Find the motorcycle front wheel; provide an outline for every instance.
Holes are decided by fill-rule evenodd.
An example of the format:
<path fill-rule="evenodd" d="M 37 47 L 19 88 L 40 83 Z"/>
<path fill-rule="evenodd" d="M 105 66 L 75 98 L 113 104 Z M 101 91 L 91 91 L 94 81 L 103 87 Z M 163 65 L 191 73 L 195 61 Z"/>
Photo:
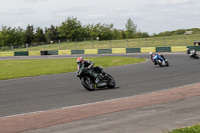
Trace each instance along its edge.
<path fill-rule="evenodd" d="M 85 89 L 87 89 L 89 91 L 94 91 L 95 89 L 95 84 L 93 80 L 88 76 L 85 76 L 81 78 L 81 82 Z"/>
<path fill-rule="evenodd" d="M 110 75 L 108 73 L 107 77 L 108 83 L 107 87 L 110 88 L 114 88 L 116 84 L 114 78 Z"/>
<path fill-rule="evenodd" d="M 159 61 L 158 63 L 160 67 L 163 67 L 162 61 Z"/>

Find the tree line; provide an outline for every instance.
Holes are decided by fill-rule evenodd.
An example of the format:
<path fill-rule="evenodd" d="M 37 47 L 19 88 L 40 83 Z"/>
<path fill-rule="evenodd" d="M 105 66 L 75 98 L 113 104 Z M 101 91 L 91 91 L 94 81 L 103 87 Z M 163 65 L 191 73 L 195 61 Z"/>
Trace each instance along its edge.
<path fill-rule="evenodd" d="M 82 40 L 86 39 L 85 38 L 94 40 L 98 39 L 99 40 L 115 40 L 124 39 L 141 38 L 145 38 L 150 36 L 147 32 L 143 32 L 137 31 L 137 26 L 130 18 L 128 19 L 126 25 L 125 23 L 126 30 L 116 29 L 112 23 L 110 24 L 100 24 L 102 23 L 92 24 L 82 25 L 80 21 L 76 18 L 72 17 L 68 17 L 60 26 L 56 26 L 52 25 L 48 28 L 43 29 L 39 27 L 36 27 L 36 28 L 32 25 L 28 25 L 25 30 L 20 27 L 16 28 L 17 27 L 11 28 L 13 27 L 2 26 L 0 32 L 0 46 L 9 46 L 30 44 L 35 43 L 44 42 L 48 42 L 56 40 L 63 40 L 76 41 L 77 39 Z"/>
<path fill-rule="evenodd" d="M 70 17 L 63 21 L 60 26 L 56 26 L 52 25 L 48 28 L 46 27 L 43 31 L 43 29 L 39 27 L 35 27 L 32 25 L 28 25 L 25 30 L 20 27 L 16 28 L 15 26 L 14 28 L 6 26 L 2 26 L 0 32 L 0 46 L 8 46 L 23 45 L 37 43 L 45 42 L 49 42 L 57 40 L 79 41 L 87 39 L 94 40 L 98 39 L 99 40 L 115 40 L 126 39 L 141 38 L 145 38 L 150 37 L 150 35 L 146 32 L 141 32 L 141 31 L 137 29 L 137 25 L 129 18 L 125 24 L 125 30 L 120 29 L 116 29 L 112 23 L 110 24 L 100 24 L 102 23 L 92 24 L 82 25 L 80 21 L 76 18 L 72 17 Z M 181 29 L 174 31 L 167 31 L 156 34 L 151 35 L 154 37 L 160 36 L 164 36 L 181 35 L 185 33 L 185 31 L 193 31 L 193 34 L 200 34 L 200 29 L 196 28 L 191 28 L 193 29 Z"/>
<path fill-rule="evenodd" d="M 169 31 L 161 32 L 157 34 L 154 33 L 152 36 L 154 37 L 167 36 L 182 35 L 186 33 L 186 31 L 192 31 L 192 34 L 200 34 L 200 29 L 196 28 L 193 28 L 189 29 L 180 29 L 173 31 Z"/>

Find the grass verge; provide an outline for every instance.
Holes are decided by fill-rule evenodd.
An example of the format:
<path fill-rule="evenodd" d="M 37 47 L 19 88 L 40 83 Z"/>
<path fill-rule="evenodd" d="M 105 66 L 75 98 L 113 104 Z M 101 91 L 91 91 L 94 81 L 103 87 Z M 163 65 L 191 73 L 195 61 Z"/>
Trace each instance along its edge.
<path fill-rule="evenodd" d="M 28 77 L 35 76 L 46 75 L 62 73 L 66 73 L 70 72 L 77 71 L 77 69 L 76 58 L 69 58 L 65 59 L 43 59 L 23 60 L 0 60 L 0 80 L 12 79 L 17 78 Z M 104 67 L 109 67 L 122 65 L 131 64 L 142 62 L 146 61 L 145 60 L 144 58 L 123 57 L 122 57 L 87 57 L 89 58 L 84 58 L 90 60 L 95 63 L 95 67 L 96 66 L 100 65 Z"/>
<path fill-rule="evenodd" d="M 200 125 L 196 125 L 188 127 L 172 130 L 174 131 L 168 132 L 171 133 L 200 133 Z"/>
<path fill-rule="evenodd" d="M 126 39 L 118 40 L 111 40 L 111 43 L 109 40 L 105 41 L 93 41 L 93 44 L 92 41 L 74 42 L 61 42 L 60 44 L 56 42 L 53 44 L 43 46 L 29 47 L 28 51 L 33 51 L 52 50 L 59 50 L 57 49 L 64 50 L 83 49 L 89 49 L 96 48 L 94 49 L 119 48 L 131 48 L 150 47 L 161 47 L 180 46 L 193 46 L 194 41 L 200 40 L 199 39 L 200 35 L 199 34 L 195 34 L 191 35 L 184 35 L 166 36 L 158 37 L 142 38 L 128 39 L 128 43 Z M 16 47 L 18 48 L 14 48 L 14 51 L 27 51 L 27 48 L 20 48 Z M 10 47 L 6 47 L 4 51 L 12 51 L 11 46 Z"/>

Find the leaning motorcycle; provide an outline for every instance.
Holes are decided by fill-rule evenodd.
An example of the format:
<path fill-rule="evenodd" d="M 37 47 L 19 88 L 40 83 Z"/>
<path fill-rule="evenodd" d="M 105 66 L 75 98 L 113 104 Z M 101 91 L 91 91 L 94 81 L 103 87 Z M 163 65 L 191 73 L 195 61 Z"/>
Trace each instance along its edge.
<path fill-rule="evenodd" d="M 199 59 L 199 58 L 195 50 L 189 50 L 191 51 L 187 51 L 186 53 L 190 58 Z"/>
<path fill-rule="evenodd" d="M 100 80 L 96 85 L 95 80 L 97 80 L 93 77 L 87 72 L 82 72 L 78 74 L 77 73 L 77 77 L 79 77 L 83 86 L 85 86 L 83 87 L 89 91 L 93 91 L 97 88 L 106 88 L 104 87 L 110 88 L 114 88 L 116 84 L 114 78 L 110 75 L 105 72 L 104 73 L 103 67 L 99 66 L 94 67 L 90 68 L 93 69 L 95 73 L 101 76 L 101 79 Z"/>
<path fill-rule="evenodd" d="M 155 55 L 153 58 L 154 63 L 159 65 L 161 67 L 165 66 L 169 66 L 169 61 L 168 63 L 167 59 L 165 59 L 158 55 Z"/>

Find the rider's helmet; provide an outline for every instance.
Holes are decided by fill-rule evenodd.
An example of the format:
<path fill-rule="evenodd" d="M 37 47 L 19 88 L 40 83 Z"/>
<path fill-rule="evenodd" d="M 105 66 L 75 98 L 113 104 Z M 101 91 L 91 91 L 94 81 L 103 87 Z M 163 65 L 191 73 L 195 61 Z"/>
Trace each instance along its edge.
<path fill-rule="evenodd" d="M 187 48 L 186 51 L 187 49 L 187 51 L 191 49 Z"/>
<path fill-rule="evenodd" d="M 83 57 L 78 57 L 77 60 L 77 64 L 81 63 L 85 62 L 84 61 Z"/>
<path fill-rule="evenodd" d="M 150 51 L 149 56 L 152 56 L 153 53 L 151 52 Z"/>

